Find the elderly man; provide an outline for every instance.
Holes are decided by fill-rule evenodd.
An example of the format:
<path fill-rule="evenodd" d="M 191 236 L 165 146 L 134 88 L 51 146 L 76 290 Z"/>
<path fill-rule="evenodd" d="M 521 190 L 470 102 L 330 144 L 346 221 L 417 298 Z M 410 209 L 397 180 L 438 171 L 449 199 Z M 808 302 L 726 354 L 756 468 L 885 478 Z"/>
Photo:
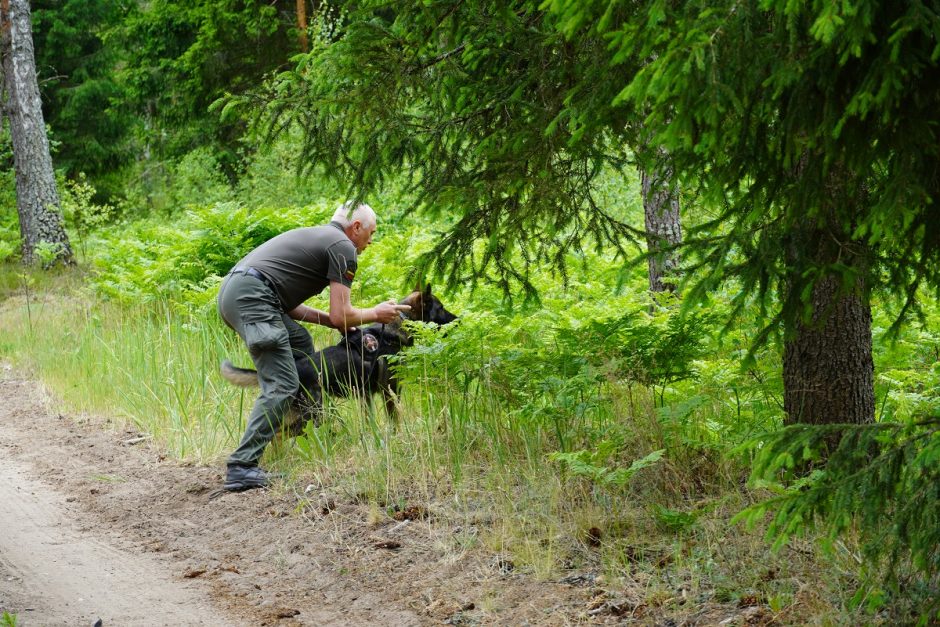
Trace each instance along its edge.
<path fill-rule="evenodd" d="M 223 320 L 239 334 L 245 342 L 258 372 L 261 391 L 249 416 L 246 430 L 237 449 L 228 458 L 224 490 L 238 491 L 267 486 L 271 477 L 257 465 L 264 449 L 274 436 L 300 387 L 295 359 L 312 355 L 314 348 L 310 334 L 295 321 L 314 323 L 344 331 L 368 322 L 390 323 L 410 307 L 387 301 L 367 309 L 353 308 L 349 290 L 357 270 L 357 255 L 370 245 L 377 226 L 376 214 L 369 205 L 346 203 L 338 208 L 328 225 L 290 230 L 271 239 L 250 252 L 232 269 L 223 282 L 218 297 L 218 308 Z M 329 313 L 302 304 L 320 292 L 329 286 Z"/>

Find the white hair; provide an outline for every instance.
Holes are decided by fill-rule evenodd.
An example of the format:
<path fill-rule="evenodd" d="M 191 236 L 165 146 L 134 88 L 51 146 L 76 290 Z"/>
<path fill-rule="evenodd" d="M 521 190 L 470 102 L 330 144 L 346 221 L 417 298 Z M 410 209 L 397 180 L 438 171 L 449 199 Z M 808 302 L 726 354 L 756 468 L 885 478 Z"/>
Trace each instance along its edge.
<path fill-rule="evenodd" d="M 338 222 L 344 229 L 357 220 L 361 222 L 363 226 L 370 227 L 375 225 L 377 220 L 375 211 L 368 205 L 364 203 L 357 204 L 352 201 L 347 201 L 339 206 L 333 216 L 332 221 Z"/>

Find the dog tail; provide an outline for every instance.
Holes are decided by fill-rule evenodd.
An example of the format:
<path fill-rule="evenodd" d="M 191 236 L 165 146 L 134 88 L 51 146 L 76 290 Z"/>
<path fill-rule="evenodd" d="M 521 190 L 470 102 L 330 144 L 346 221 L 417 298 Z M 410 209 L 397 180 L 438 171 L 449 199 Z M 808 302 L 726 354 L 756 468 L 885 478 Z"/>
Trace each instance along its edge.
<path fill-rule="evenodd" d="M 223 378 L 224 378 L 234 385 L 242 387 L 250 387 L 259 385 L 256 370 L 236 367 L 228 360 L 223 360 L 220 367 L 220 371 Z"/>

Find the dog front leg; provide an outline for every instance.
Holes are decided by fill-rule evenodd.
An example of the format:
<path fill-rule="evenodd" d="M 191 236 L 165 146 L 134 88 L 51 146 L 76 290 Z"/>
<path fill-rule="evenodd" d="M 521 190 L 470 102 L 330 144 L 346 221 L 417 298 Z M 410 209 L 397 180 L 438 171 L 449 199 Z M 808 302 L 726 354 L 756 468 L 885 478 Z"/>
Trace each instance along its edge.
<path fill-rule="evenodd" d="M 386 413 L 394 426 L 397 426 L 400 418 L 399 385 L 397 380 L 391 375 L 382 388 L 385 405 Z"/>

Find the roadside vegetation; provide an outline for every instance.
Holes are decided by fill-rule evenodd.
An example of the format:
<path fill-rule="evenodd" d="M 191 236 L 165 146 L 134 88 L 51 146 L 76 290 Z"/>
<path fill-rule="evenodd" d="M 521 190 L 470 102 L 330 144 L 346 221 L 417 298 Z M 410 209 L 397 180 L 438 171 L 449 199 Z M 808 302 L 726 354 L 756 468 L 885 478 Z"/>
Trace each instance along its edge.
<path fill-rule="evenodd" d="M 779 350 L 771 342 L 745 361 L 759 328 L 745 324 L 723 329 L 734 293 L 713 293 L 708 305 L 684 311 L 678 298 L 650 300 L 644 266 L 626 266 L 609 249 L 570 250 L 566 280 L 547 270 L 533 276 L 540 301 L 507 300 L 498 287 L 433 285 L 434 290 L 461 319 L 446 330 L 416 328 L 417 342 L 398 366 L 403 385 L 401 423 L 393 426 L 380 408 L 349 401 L 328 403 L 324 424 L 270 450 L 266 461 L 300 482 L 315 482 L 369 503 L 379 518 L 413 506 L 433 513 L 433 524 L 457 524 L 464 530 L 445 551 L 487 550 L 518 571 L 551 580 L 583 574 L 671 615 L 689 615 L 702 603 L 728 603 L 762 608 L 764 618 L 786 622 L 885 622 L 916 617 L 930 589 L 909 586 L 896 595 L 879 586 L 882 565 L 862 558 L 863 547 L 854 531 L 828 540 L 813 531 L 773 550 L 765 537 L 769 519 L 757 514 L 751 527 L 734 519 L 742 510 L 793 489 L 772 478 L 748 483 L 755 451 L 752 442 L 782 426 Z M 203 464 L 219 464 L 239 439 L 252 394 L 228 385 L 217 373 L 221 358 L 250 363 L 241 343 L 215 313 L 214 294 L 227 269 L 252 247 L 283 229 L 326 221 L 341 197 L 325 183 L 278 174 L 259 162 L 256 177 L 206 203 L 187 203 L 154 217 L 130 207 L 100 207 L 66 183 L 66 217 L 80 260 L 79 271 L 47 273 L 25 270 L 10 259 L 3 265 L 0 356 L 44 381 L 70 412 L 105 415 L 148 436 L 169 455 Z M 937 410 L 940 394 L 938 308 L 927 303 L 924 322 L 907 326 L 894 341 L 876 334 L 877 396 L 881 422 L 904 422 Z M 382 214 L 379 238 L 363 257 L 354 295 L 358 303 L 405 295 L 414 284 L 413 261 L 432 247 L 441 225 L 404 214 L 408 199 L 391 192 L 373 202 Z M 627 219 L 642 219 L 636 180 L 618 185 L 612 181 L 603 188 L 606 200 Z M 212 167 L 199 174 L 191 171 L 174 196 L 200 198 L 190 181 L 213 181 Z M 337 340 L 330 330 L 311 328 L 319 347 Z M 274 207 L 257 189 L 288 201 Z M 882 312 L 874 323 L 883 332 L 891 318 Z"/>
<path fill-rule="evenodd" d="M 356 304 L 401 297 L 425 281 L 460 320 L 446 329 L 414 327 L 416 343 L 395 366 L 403 383 L 400 424 L 390 424 L 380 403 L 328 402 L 324 424 L 269 449 L 263 462 L 288 474 L 287 489 L 318 486 L 364 503 L 376 521 L 408 511 L 459 531 L 441 553 L 487 551 L 501 570 L 604 587 L 608 614 L 708 622 L 708 607 L 734 607 L 745 622 L 792 624 L 927 624 L 940 619 L 940 225 L 936 218 L 938 145 L 938 11 L 924 3 L 681 2 L 629 2 L 445 0 L 418 3 L 179 0 L 11 0 L 0 5 L 0 324 L 0 358 L 44 382 L 69 412 L 97 414 L 134 429 L 167 455 L 197 464 L 220 464 L 240 436 L 252 395 L 221 381 L 219 360 L 249 365 L 243 345 L 215 314 L 215 295 L 224 274 L 251 248 L 291 227 L 322 223 L 344 199 L 363 198 L 380 212 L 379 236 L 364 256 L 352 293 Z M 333 331 L 312 328 L 318 347 L 337 341 Z"/>

